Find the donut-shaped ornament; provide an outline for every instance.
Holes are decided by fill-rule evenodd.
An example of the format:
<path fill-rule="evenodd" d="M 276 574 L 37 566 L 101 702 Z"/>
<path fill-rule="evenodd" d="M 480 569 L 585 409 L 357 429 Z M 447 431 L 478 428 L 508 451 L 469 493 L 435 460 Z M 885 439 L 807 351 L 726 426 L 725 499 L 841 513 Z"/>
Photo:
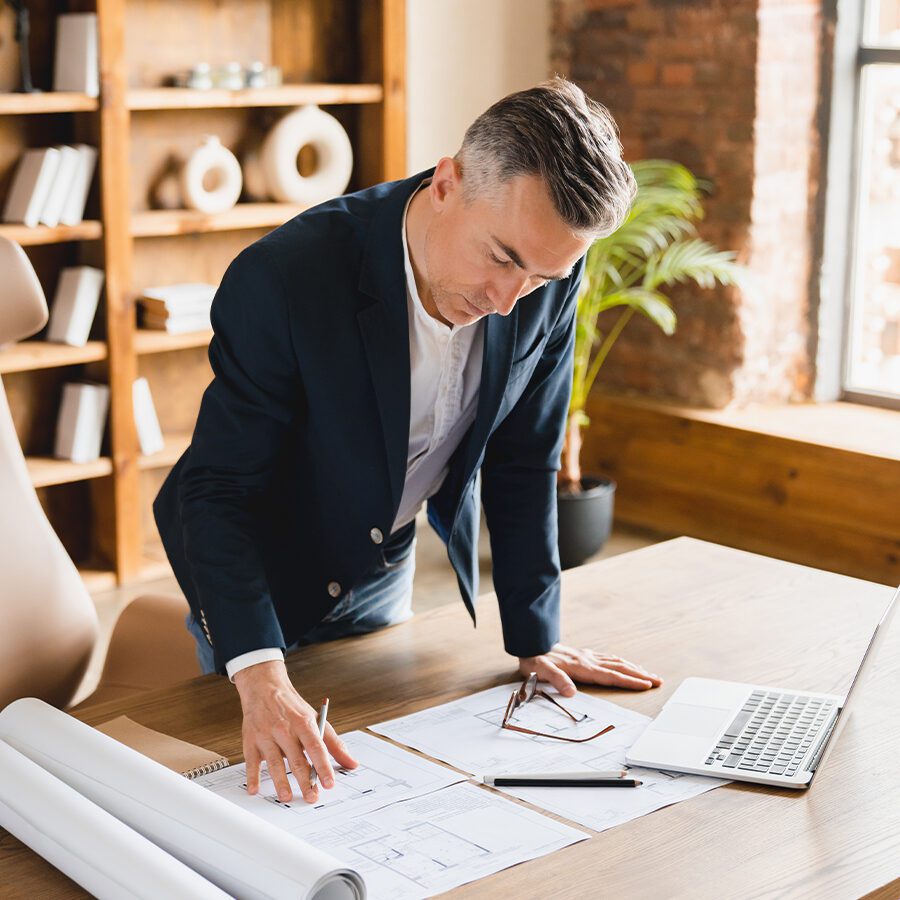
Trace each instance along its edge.
<path fill-rule="evenodd" d="M 218 137 L 209 135 L 204 137 L 203 143 L 191 155 L 181 170 L 181 192 L 186 207 L 208 214 L 220 213 L 232 208 L 237 202 L 241 193 L 243 180 L 240 164 L 232 152 L 222 145 Z"/>
<path fill-rule="evenodd" d="M 277 123 L 264 140 L 260 155 L 262 167 L 269 193 L 278 201 L 311 206 L 342 194 L 349 183 L 353 164 L 353 153 L 348 135 L 337 119 L 314 105 L 308 105 L 290 113 Z M 299 153 L 306 147 L 311 147 L 316 157 L 315 169 L 311 175 L 302 175 L 298 166 Z"/>

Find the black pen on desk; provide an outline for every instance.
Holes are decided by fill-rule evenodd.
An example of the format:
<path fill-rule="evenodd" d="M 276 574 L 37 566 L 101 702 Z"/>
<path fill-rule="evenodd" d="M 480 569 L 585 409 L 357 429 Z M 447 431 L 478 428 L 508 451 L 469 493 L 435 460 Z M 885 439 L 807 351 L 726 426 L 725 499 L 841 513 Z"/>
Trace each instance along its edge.
<path fill-rule="evenodd" d="M 484 776 L 483 780 L 486 785 L 501 787 L 607 787 L 625 788 L 638 787 L 643 783 L 634 779 L 624 777 L 625 772 L 599 772 L 595 773 L 550 773 L 491 775 Z"/>
<path fill-rule="evenodd" d="M 323 698 L 318 718 L 318 727 L 320 738 L 324 738 L 327 718 L 327 714 L 329 703 L 329 698 Z M 310 780 L 310 787 L 316 787 L 318 778 L 315 767 L 311 765 Z"/>

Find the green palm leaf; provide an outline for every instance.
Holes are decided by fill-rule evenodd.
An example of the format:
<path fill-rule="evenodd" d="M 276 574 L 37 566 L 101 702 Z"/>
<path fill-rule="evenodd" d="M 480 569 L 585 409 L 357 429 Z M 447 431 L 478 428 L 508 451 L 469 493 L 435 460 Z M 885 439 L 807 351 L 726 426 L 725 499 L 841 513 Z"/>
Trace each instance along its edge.
<path fill-rule="evenodd" d="M 719 250 L 696 235 L 695 223 L 704 216 L 702 197 L 710 185 L 696 178 L 685 166 L 668 160 L 642 160 L 631 165 L 639 189 L 624 223 L 615 233 L 594 242 L 587 255 L 586 270 L 578 300 L 573 393 L 569 412 L 574 421 L 584 421 L 584 406 L 598 372 L 622 330 L 636 312 L 654 323 L 667 335 L 674 333 L 677 317 L 661 288 L 692 281 L 704 289 L 713 287 L 715 283 L 732 284 L 738 280 L 740 270 L 732 253 Z M 599 329 L 598 318 L 603 311 L 621 308 L 619 317 L 605 334 Z"/>

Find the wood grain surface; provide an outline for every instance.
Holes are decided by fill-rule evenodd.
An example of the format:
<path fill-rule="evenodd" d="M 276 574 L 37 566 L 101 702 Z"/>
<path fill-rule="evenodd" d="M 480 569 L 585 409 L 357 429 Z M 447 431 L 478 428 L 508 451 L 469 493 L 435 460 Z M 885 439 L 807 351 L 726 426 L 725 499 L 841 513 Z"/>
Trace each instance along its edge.
<path fill-rule="evenodd" d="M 900 896 L 900 780 L 895 759 L 900 733 L 900 629 L 894 628 L 884 645 L 872 677 L 834 752 L 809 792 L 732 784 L 594 836 L 590 840 L 453 891 L 458 897 L 629 898 L 895 898 Z M 564 573 L 563 638 L 569 642 L 606 649 L 649 666 L 667 679 L 659 690 L 638 694 L 598 689 L 593 693 L 652 716 L 685 676 L 697 675 L 832 692 L 846 692 L 876 623 L 892 593 L 887 587 L 685 538 L 680 538 Z M 480 598 L 478 627 L 474 630 L 461 604 L 442 607 L 383 632 L 304 649 L 289 658 L 289 671 L 300 692 L 308 697 L 331 696 L 330 719 L 340 732 L 373 724 L 515 679 L 513 660 L 503 653 L 494 596 Z M 207 676 L 158 692 L 82 710 L 78 716 L 92 725 L 125 713 L 143 724 L 219 751 L 235 761 L 240 758 L 240 707 L 235 689 L 219 676 Z M 0 837 L 0 879 L 4 897 L 82 897 L 82 891 L 8 835 Z"/>

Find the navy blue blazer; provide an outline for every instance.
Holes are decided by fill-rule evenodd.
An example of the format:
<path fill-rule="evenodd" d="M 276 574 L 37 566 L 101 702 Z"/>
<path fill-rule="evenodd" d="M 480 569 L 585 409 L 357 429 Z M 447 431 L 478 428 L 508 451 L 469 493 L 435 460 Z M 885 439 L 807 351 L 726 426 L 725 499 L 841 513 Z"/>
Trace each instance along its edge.
<path fill-rule="evenodd" d="M 154 503 L 155 520 L 177 579 L 213 647 L 219 671 L 229 659 L 261 647 L 285 647 L 320 622 L 352 586 L 378 563 L 380 550 L 369 534 L 374 527 L 388 535 L 399 507 L 407 463 L 410 399 L 409 337 L 401 225 L 406 201 L 430 171 L 334 199 L 299 215 L 241 252 L 225 273 L 212 307 L 213 337 L 208 354 L 215 377 L 204 394 L 191 444 L 168 476 Z M 482 377 L 476 419 L 452 457 L 444 484 L 428 502 L 428 519 L 447 546 L 464 602 L 474 622 L 478 588 L 479 472 L 506 650 L 517 657 L 545 653 L 559 636 L 559 580 L 555 483 L 570 393 L 576 296 L 584 265 L 581 260 L 569 279 L 549 284 L 520 301 L 509 316 L 486 317 Z"/>

